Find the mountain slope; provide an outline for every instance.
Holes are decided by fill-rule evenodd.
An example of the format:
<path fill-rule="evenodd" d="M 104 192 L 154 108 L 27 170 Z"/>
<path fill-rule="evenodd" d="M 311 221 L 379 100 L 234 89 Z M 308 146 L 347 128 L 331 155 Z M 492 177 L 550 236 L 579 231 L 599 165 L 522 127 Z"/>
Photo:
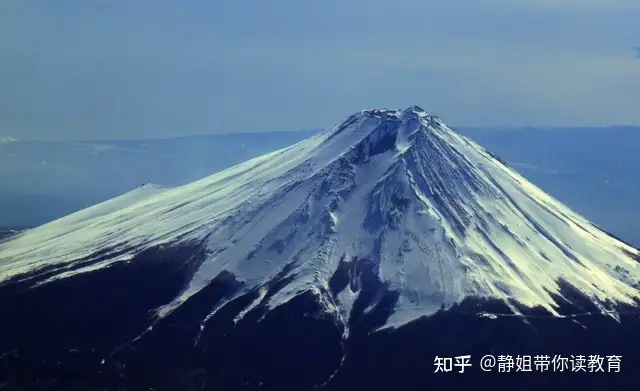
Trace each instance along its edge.
<path fill-rule="evenodd" d="M 0 227 L 26 226 L 34 227 L 64 216 L 134 189 L 141 184 L 149 182 L 171 187 L 186 184 L 268 152 L 285 147 L 309 137 L 318 131 L 291 131 L 293 132 L 275 131 L 252 133 L 217 134 L 166 139 L 83 141 L 39 141 L 23 140 L 4 142 L 0 141 Z"/>
<path fill-rule="evenodd" d="M 85 210 L 26 232 L 0 244 L 0 280 L 17 280 L 27 276 L 40 284 L 97 270 L 154 249 L 202 243 L 203 258 L 177 295 L 156 309 L 158 323 L 219 277 L 230 274 L 239 284 L 202 321 L 202 327 L 226 304 L 252 291 L 259 295 L 239 313 L 237 321 L 259 305 L 274 309 L 309 291 L 315 295 L 327 312 L 335 315 L 348 335 L 350 319 L 367 274 L 398 295 L 391 315 L 381 327 L 397 327 L 472 297 L 502 299 L 517 311 L 516 303 L 530 307 L 540 306 L 559 317 L 557 297 L 564 283 L 577 290 L 603 311 L 615 317 L 615 303 L 634 305 L 640 296 L 638 250 L 607 235 L 580 216 L 547 195 L 481 147 L 451 130 L 441 120 L 416 107 L 403 110 L 367 110 L 354 114 L 338 126 L 288 148 L 262 156 L 186 186 L 145 195 L 119 208 L 84 218 Z M 376 306 L 375 300 L 365 312 Z"/>

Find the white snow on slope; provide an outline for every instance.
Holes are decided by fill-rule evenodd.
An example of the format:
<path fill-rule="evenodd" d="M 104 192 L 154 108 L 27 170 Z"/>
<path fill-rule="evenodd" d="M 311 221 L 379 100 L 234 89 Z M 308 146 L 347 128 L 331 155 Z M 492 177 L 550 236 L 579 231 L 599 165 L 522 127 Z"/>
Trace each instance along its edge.
<path fill-rule="evenodd" d="M 56 220 L 32 230 L 28 230 L 13 238 L 10 243 L 0 243 L 0 280 L 48 265 L 68 263 L 93 254 L 97 250 L 106 248 L 106 243 L 122 242 L 117 239 L 121 235 L 120 227 L 134 211 L 138 209 L 144 200 L 161 193 L 167 189 L 151 184 L 146 184 L 130 192 Z M 95 247 L 90 243 L 94 241 Z"/>
<path fill-rule="evenodd" d="M 60 267 L 59 279 L 99 268 L 119 260 L 127 260 L 148 247 L 205 239 L 209 255 L 181 295 L 158 312 L 162 317 L 198 292 L 224 270 L 245 282 L 245 291 L 264 286 L 287 268 L 294 280 L 268 300 L 273 309 L 303 292 L 314 292 L 329 311 L 346 322 L 358 292 L 341 292 L 335 299 L 329 296 L 329 281 L 343 257 L 372 260 L 379 278 L 400 293 L 400 299 L 387 326 L 400 325 L 471 296 L 513 299 L 527 306 L 544 306 L 554 314 L 556 306 L 551 294 L 559 292 L 559 279 L 565 280 L 601 305 L 609 301 L 630 303 L 639 298 L 640 264 L 633 259 L 639 251 L 611 237 L 533 185 L 475 143 L 455 133 L 440 120 L 417 107 L 402 110 L 365 110 L 349 117 L 345 122 L 305 141 L 249 161 L 186 186 L 138 196 L 128 192 L 122 205 L 115 199 L 29 231 L 0 245 L 0 281 L 46 266 Z M 63 268 L 100 250 L 120 251 L 119 255 L 96 265 L 67 272 Z"/>

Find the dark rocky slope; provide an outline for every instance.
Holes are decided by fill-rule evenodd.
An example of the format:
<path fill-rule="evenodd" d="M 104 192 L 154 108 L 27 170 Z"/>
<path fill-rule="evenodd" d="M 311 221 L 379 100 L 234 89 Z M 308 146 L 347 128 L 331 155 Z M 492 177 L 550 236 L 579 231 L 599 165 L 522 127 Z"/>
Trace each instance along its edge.
<path fill-rule="evenodd" d="M 0 286 L 0 390 L 309 390 L 313 389 L 334 390 L 500 390 L 581 389 L 640 390 L 640 377 L 635 369 L 640 368 L 640 312 L 635 308 L 623 308 L 620 322 L 601 314 L 576 292 L 565 289 L 562 310 L 573 317 L 555 318 L 540 310 L 523 310 L 527 319 L 513 315 L 505 304 L 493 301 L 468 300 L 453 308 L 416 321 L 397 330 L 371 331 L 384 323 L 397 297 L 366 271 L 366 262 L 362 262 L 362 294 L 354 306 L 349 339 L 342 341 L 343 327 L 331 316 L 326 314 L 312 295 L 303 295 L 268 313 L 262 305 L 257 307 L 236 325 L 232 319 L 256 297 L 257 293 L 245 295 L 224 306 L 201 328 L 201 322 L 239 283 L 230 275 L 224 274 L 145 334 L 153 319 L 153 309 L 172 300 L 200 262 L 198 246 L 148 251 L 129 263 L 119 263 L 105 269 L 31 288 L 43 276 L 11 281 Z M 478 369 L 479 358 L 487 354 L 497 355 L 622 355 L 621 373 L 485 373 Z M 451 357 L 470 354 L 473 366 L 462 373 L 434 373 L 434 356 Z M 337 290 L 346 283 L 339 269 L 332 281 L 332 289 Z M 282 282 L 275 281 L 267 297 L 277 291 Z M 378 304 L 372 312 L 362 310 L 375 300 Z M 494 318 L 479 316 L 483 312 L 502 314 Z"/>

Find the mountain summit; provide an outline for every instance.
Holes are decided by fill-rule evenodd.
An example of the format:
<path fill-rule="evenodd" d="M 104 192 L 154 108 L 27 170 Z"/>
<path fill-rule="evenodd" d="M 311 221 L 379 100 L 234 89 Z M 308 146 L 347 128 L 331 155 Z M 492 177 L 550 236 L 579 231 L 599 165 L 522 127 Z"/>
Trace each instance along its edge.
<path fill-rule="evenodd" d="M 336 270 L 357 260 L 367 260 L 375 275 L 400 297 L 388 325 L 402 324 L 472 296 L 500 298 L 530 306 L 542 306 L 554 314 L 556 305 L 551 295 L 559 292 L 559 283 L 564 280 L 603 307 L 610 301 L 629 303 L 639 297 L 640 264 L 634 260 L 637 250 L 615 239 L 546 194 L 475 143 L 455 133 L 438 118 L 415 106 L 404 110 L 374 109 L 355 113 L 338 126 L 299 144 L 252 160 L 192 184 L 171 190 L 142 189 L 45 225 L 0 246 L 0 277 L 5 278 L 46 267 L 51 279 L 68 277 L 130 258 L 145 248 L 205 240 L 207 256 L 181 295 L 158 311 L 162 316 L 199 291 L 222 272 L 229 272 L 244 284 L 235 295 L 255 289 L 264 289 L 284 272 L 291 281 L 265 303 L 274 308 L 304 291 L 314 291 L 325 301 L 327 308 L 347 318 L 358 292 L 352 290 L 356 282 L 331 299 L 329 283 Z M 115 257 L 94 263 L 85 258 L 105 250 Z M 76 267 L 81 258 L 88 265 Z"/>
<path fill-rule="evenodd" d="M 324 315 L 334 320 L 346 340 L 355 326 L 367 314 L 384 308 L 385 318 L 375 323 L 373 329 L 397 328 L 472 298 L 502 301 L 517 315 L 525 308 L 540 308 L 554 317 L 564 317 L 562 306 L 582 296 L 581 305 L 618 319 L 618 306 L 634 306 L 640 298 L 640 251 L 614 238 L 536 187 L 499 159 L 469 139 L 457 134 L 437 117 L 416 106 L 405 109 L 373 109 L 356 112 L 339 125 L 295 145 L 249 161 L 183 187 L 167 189 L 148 186 L 26 232 L 0 244 L 0 278 L 7 286 L 42 287 L 73 281 L 123 265 L 132 268 L 153 257 L 175 262 L 175 267 L 185 267 L 171 294 L 166 292 L 144 309 L 153 311 L 153 316 L 141 321 L 133 342 L 187 313 L 198 328 L 191 337 L 196 346 L 220 313 L 234 309 L 233 324 L 239 324 L 252 313 L 261 321 L 297 299 L 311 295 Z M 131 284 L 150 284 L 156 275 L 143 275 Z M 220 281 L 228 282 L 223 293 L 211 294 Z"/>

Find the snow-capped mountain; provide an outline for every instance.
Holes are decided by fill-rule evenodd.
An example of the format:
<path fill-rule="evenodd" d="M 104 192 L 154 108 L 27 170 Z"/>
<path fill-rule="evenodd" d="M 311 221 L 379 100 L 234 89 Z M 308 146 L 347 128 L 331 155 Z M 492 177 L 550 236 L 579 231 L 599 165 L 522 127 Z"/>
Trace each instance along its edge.
<path fill-rule="evenodd" d="M 128 284 L 148 286 L 156 295 L 129 297 L 142 307 L 124 311 L 140 318 L 116 339 L 109 357 L 129 346 L 144 345 L 144 340 L 170 336 L 166 328 L 177 323 L 191 325 L 189 347 L 198 348 L 210 333 L 262 322 L 307 297 L 319 307 L 307 311 L 331 320 L 343 341 L 350 342 L 367 315 L 384 313 L 383 319 L 372 323 L 369 332 L 393 331 L 473 299 L 503 303 L 513 316 L 529 309 L 546 312 L 551 318 L 565 318 L 567 303 L 588 313 L 603 314 L 614 322 L 640 302 L 640 251 L 612 237 L 536 187 L 487 150 L 454 132 L 441 120 L 416 106 L 404 110 L 384 109 L 365 110 L 352 115 L 341 124 L 297 144 L 251 160 L 186 186 L 171 189 L 148 185 L 117 198 L 12 237 L 0 244 L 0 275 L 5 295 L 37 296 L 48 289 L 71 291 L 88 285 L 74 283 L 115 271 L 124 275 L 122 292 L 94 298 L 88 305 L 105 305 L 110 311 L 98 313 L 100 318 L 117 322 L 124 313 L 107 303 L 119 301 Z M 134 270 L 148 261 L 170 265 L 175 275 L 139 274 Z M 345 355 L 337 371 L 314 385 L 326 388 L 344 365 Z M 26 298 L 22 308 L 41 307 L 40 299 Z M 156 291 L 165 277 L 172 281 L 167 291 Z M 119 291 L 118 280 L 110 278 L 111 289 Z M 71 339 L 88 349 L 92 343 Z M 217 319 L 231 320 L 223 327 Z"/>

